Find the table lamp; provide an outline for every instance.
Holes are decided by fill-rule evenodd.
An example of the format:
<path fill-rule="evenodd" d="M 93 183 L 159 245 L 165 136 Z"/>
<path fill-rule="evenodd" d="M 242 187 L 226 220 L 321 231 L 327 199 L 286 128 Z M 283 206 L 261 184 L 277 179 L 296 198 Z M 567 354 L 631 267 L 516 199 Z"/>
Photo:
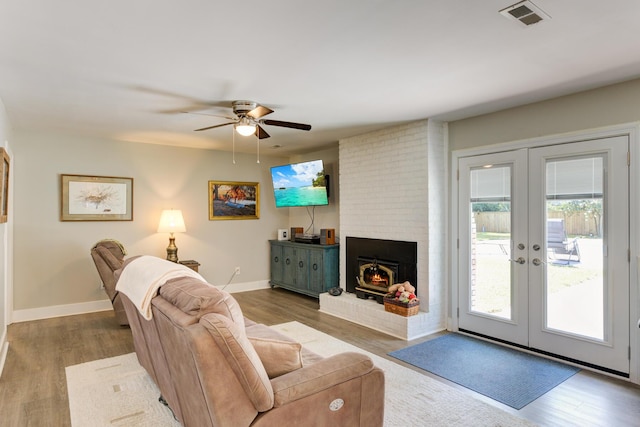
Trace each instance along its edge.
<path fill-rule="evenodd" d="M 168 210 L 163 210 L 160 220 L 157 232 L 161 233 L 170 232 L 169 245 L 167 248 L 167 260 L 174 262 L 178 262 L 178 258 L 177 253 L 178 249 L 175 244 L 174 232 L 185 232 L 186 229 L 181 210 L 174 210 L 172 209 Z"/>

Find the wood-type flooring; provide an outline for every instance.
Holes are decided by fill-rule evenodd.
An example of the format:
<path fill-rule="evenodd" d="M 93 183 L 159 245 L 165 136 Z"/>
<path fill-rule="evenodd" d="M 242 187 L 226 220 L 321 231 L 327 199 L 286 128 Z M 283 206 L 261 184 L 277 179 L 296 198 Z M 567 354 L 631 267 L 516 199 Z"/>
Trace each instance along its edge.
<path fill-rule="evenodd" d="M 66 366 L 128 353 L 134 351 L 130 329 L 117 325 L 112 311 L 93 313 L 11 324 L 8 329 L 9 350 L 0 382 L 0 426 L 23 427 L 53 426 L 58 427 L 70 426 L 70 422 L 65 373 Z M 444 382 L 492 405 L 544 426 L 640 426 L 640 387 L 623 380 L 584 370 L 522 409 L 518 411 L 438 377 L 404 364 L 405 366 Z M 334 336 L 380 356 L 390 358 L 386 353 L 435 337 L 431 336 L 409 342 L 389 336 L 320 312 L 317 299 L 276 288 L 233 294 L 241 306 L 246 317 L 268 325 L 297 321 Z"/>

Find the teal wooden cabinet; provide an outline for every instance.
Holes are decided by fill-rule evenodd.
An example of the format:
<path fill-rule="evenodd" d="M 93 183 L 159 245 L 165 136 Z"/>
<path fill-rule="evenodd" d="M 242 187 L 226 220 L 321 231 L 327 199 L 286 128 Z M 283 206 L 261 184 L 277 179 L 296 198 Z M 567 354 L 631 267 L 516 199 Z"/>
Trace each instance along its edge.
<path fill-rule="evenodd" d="M 276 286 L 318 298 L 319 294 L 327 291 L 333 287 L 339 286 L 339 245 L 322 245 L 299 243 L 286 241 L 270 240 L 270 251 L 271 259 L 270 263 L 271 275 L 270 284 L 272 288 Z"/>

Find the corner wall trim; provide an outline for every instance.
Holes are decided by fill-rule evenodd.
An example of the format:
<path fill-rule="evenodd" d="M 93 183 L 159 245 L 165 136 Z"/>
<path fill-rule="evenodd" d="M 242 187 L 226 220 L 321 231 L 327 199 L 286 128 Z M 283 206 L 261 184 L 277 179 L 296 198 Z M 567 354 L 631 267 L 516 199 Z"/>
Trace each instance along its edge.
<path fill-rule="evenodd" d="M 94 301 L 81 303 L 61 305 L 19 310 L 14 310 L 12 314 L 12 323 L 16 323 L 43 319 L 57 317 L 81 314 L 100 311 L 113 310 L 110 300 L 104 300 Z"/>
<path fill-rule="evenodd" d="M 0 341 L 1 345 L 0 352 L 0 377 L 2 374 L 3 370 L 8 352 L 9 344 L 9 343 L 6 339 L 6 333 L 2 341 Z"/>

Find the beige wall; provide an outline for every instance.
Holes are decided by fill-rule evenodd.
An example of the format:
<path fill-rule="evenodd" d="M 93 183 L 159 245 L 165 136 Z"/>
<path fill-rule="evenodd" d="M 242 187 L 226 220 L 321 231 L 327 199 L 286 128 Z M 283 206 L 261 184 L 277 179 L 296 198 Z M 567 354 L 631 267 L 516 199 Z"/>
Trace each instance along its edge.
<path fill-rule="evenodd" d="M 266 281 L 269 275 L 267 240 L 276 238 L 276 229 L 310 225 L 310 218 L 304 208 L 278 209 L 274 207 L 269 168 L 287 162 L 322 158 L 331 177 L 331 206 L 315 208 L 315 232 L 322 228 L 335 228 L 339 236 L 338 150 L 332 148 L 289 158 L 263 156 L 258 166 L 253 154 L 237 155 L 237 165 L 231 164 L 231 153 L 55 135 L 19 132 L 13 137 L 15 191 L 14 309 L 19 310 L 100 300 L 105 298 L 88 251 L 98 239 L 109 237 L 123 241 L 131 254 L 142 253 L 164 257 L 168 237 L 155 232 L 160 211 L 166 208 L 179 208 L 184 211 L 187 231 L 176 238 L 180 259 L 197 259 L 202 265 L 200 270 L 207 280 L 217 285 L 226 283 L 238 265 L 243 272 L 232 283 Z M 640 79 L 577 94 L 450 123 L 449 128 L 449 149 L 455 150 L 635 121 L 640 118 Z M 97 222 L 71 223 L 59 221 L 59 177 L 61 173 L 134 177 L 134 222 Z M 207 180 L 259 181 L 261 185 L 261 219 L 249 221 L 208 221 Z"/>
<path fill-rule="evenodd" d="M 533 138 L 575 134 L 583 137 L 589 131 L 601 129 L 615 125 L 632 124 L 635 128 L 640 120 L 640 79 L 626 82 L 493 113 L 449 123 L 449 146 L 451 151 L 460 150 L 516 141 L 525 141 Z M 637 226 L 640 201 L 636 196 L 638 185 L 637 165 L 640 161 L 638 157 L 637 141 L 632 139 L 631 173 L 630 192 L 632 231 L 630 236 L 632 251 L 630 273 L 631 271 L 631 334 L 630 338 L 631 354 L 631 380 L 637 383 L 640 370 L 640 334 L 636 328 L 640 311 L 640 285 L 637 280 L 638 263 L 637 250 L 640 240 Z M 451 306 L 455 308 L 455 301 Z"/>
<path fill-rule="evenodd" d="M 270 166 L 286 163 L 287 158 L 261 156 L 261 164 L 256 164 L 255 154 L 236 154 L 236 165 L 232 164 L 231 153 L 216 151 L 33 133 L 17 133 L 14 148 L 16 162 L 15 177 L 15 249 L 14 311 L 103 300 L 107 297 L 100 288 L 100 280 L 89 254 L 92 244 L 103 238 L 114 238 L 123 242 L 130 255 L 145 254 L 165 257 L 168 235 L 156 233 L 160 213 L 165 208 L 183 209 L 187 232 L 175 235 L 180 259 L 195 259 L 201 263 L 200 273 L 213 285 L 225 285 L 238 265 L 242 274 L 233 279 L 233 284 L 267 281 L 269 277 L 268 240 L 276 238 L 276 229 L 289 227 L 288 211 L 275 208 L 269 172 Z M 134 178 L 134 221 L 60 222 L 60 174 L 101 175 Z M 260 182 L 260 220 L 208 221 L 208 180 Z"/>
<path fill-rule="evenodd" d="M 452 151 L 469 148 L 570 132 L 580 131 L 640 120 L 640 79 L 622 83 L 519 107 L 449 123 L 449 147 Z"/>

